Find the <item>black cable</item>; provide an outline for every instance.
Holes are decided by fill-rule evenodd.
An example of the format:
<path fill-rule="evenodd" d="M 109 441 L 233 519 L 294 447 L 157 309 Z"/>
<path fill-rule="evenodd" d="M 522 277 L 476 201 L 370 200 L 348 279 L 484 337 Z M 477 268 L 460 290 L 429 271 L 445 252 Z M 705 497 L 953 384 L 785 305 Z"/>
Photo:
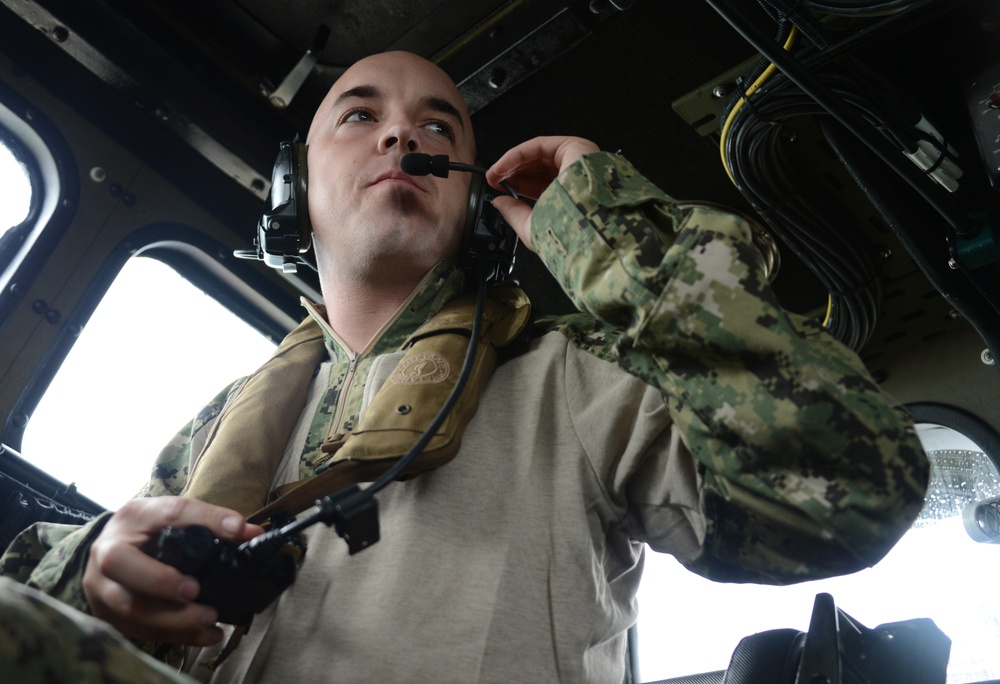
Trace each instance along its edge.
<path fill-rule="evenodd" d="M 444 403 L 428 427 L 406 453 L 368 487 L 362 490 L 357 484 L 347 486 L 316 501 L 316 511 L 305 517 L 295 519 L 280 527 L 275 528 L 241 545 L 240 550 L 270 547 L 277 545 L 293 535 L 317 523 L 335 524 L 338 534 L 347 541 L 352 554 L 365 548 L 378 540 L 377 510 L 375 494 L 402 475 L 420 454 L 453 410 L 469 379 L 474 364 L 481 331 L 487 287 L 485 272 L 478 283 L 472 330 L 469 343 L 460 373 L 455 385 Z"/>
<path fill-rule="evenodd" d="M 720 117 L 720 122 L 724 122 L 732 110 L 740 99 L 747 99 L 746 90 L 760 77 L 770 64 L 767 59 L 761 58 L 754 65 L 746 75 L 737 81 L 738 86 L 731 94 L 724 107 Z M 774 39 L 776 44 L 783 45 L 787 40 L 792 28 L 792 23 L 785 21 L 779 21 L 778 32 Z M 769 7 L 766 0 L 758 0 L 759 4 L 766 9 Z"/>
<path fill-rule="evenodd" d="M 857 16 L 886 13 L 904 9 L 913 4 L 915 0 L 885 0 L 881 2 L 873 2 L 869 0 L 801 0 L 801 4 L 806 7 L 824 13 Z"/>
<path fill-rule="evenodd" d="M 817 48 L 823 50 L 829 45 L 829 41 L 821 24 L 808 12 L 803 10 L 805 3 L 801 0 L 763 0 L 774 8 L 780 18 L 786 19 L 796 26 L 805 38 Z"/>
<path fill-rule="evenodd" d="M 928 186 L 929 181 L 894 149 L 890 148 L 875 130 L 802 64 L 778 46 L 774 45 L 753 26 L 737 3 L 724 0 L 707 0 L 708 4 L 756 49 L 771 62 L 799 88 L 828 112 L 866 145 L 897 174 L 913 187 L 956 233 L 964 236 L 978 230 L 979 226 L 973 219 L 938 197 L 936 188 Z"/>
<path fill-rule="evenodd" d="M 860 349 L 873 333 L 882 297 L 880 266 L 873 261 L 874 252 L 855 238 L 854 232 L 848 229 L 851 219 L 818 188 L 803 182 L 803 172 L 790 156 L 785 138 L 790 132 L 784 122 L 801 116 L 826 115 L 818 105 L 780 76 L 751 97 L 759 102 L 752 108 L 743 107 L 733 119 L 726 143 L 726 156 L 738 188 L 773 231 L 776 238 L 795 253 L 817 277 L 831 296 L 831 313 L 826 323 L 827 330 L 850 347 Z M 863 99 L 851 95 L 863 107 L 869 106 Z M 879 113 L 870 110 L 866 115 L 875 118 Z"/>
<path fill-rule="evenodd" d="M 815 52 L 802 58 L 802 62 L 808 67 L 813 69 L 830 62 L 846 54 L 850 54 L 877 41 L 883 41 L 913 30 L 922 25 L 932 22 L 942 15 L 952 12 L 958 7 L 973 0 L 914 0 L 906 11 L 879 17 L 876 21 L 862 22 L 860 26 L 855 26 L 848 36 L 829 46 L 821 52 Z"/>
<path fill-rule="evenodd" d="M 895 234 L 916 265 L 934 288 L 976 331 L 996 358 L 1000 358 L 1000 332 L 996 323 L 996 311 L 967 279 L 958 271 L 949 268 L 937 254 L 940 249 L 939 241 L 924 231 L 908 231 L 903 228 L 909 225 L 924 225 L 922 211 L 905 193 L 906 187 L 892 187 L 901 183 L 899 179 L 881 177 L 881 171 L 867 149 L 860 145 L 842 128 L 821 122 L 821 128 L 825 138 L 851 175 Z"/>
<path fill-rule="evenodd" d="M 402 475 L 427 445 L 450 414 L 461 396 L 470 376 L 478 347 L 481 330 L 487 286 L 484 278 L 478 283 L 473 324 L 470 340 L 459 376 L 454 387 L 439 411 L 435 416 L 430 425 L 412 446 L 406 454 L 364 491 L 373 495 Z"/>

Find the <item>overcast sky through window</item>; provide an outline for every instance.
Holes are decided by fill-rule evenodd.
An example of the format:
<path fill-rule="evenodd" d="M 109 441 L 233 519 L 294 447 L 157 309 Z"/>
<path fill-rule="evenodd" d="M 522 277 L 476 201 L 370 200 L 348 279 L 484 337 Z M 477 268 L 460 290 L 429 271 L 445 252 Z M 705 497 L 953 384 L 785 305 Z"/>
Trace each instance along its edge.
<path fill-rule="evenodd" d="M 9 228 L 20 223 L 27 215 L 30 201 L 31 191 L 30 184 L 23 169 L 11 152 L 6 146 L 0 143 L 0 187 L 2 191 L 0 198 L 0 233 L 4 232 Z"/>

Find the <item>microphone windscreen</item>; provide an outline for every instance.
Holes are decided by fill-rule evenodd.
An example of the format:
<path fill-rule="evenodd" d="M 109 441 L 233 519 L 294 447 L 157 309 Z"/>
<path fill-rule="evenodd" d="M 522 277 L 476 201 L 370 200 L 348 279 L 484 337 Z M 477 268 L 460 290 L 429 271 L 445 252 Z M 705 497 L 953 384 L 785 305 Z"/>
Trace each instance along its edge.
<path fill-rule="evenodd" d="M 431 155 L 420 153 L 411 153 L 402 157 L 400 163 L 400 167 L 402 171 L 410 175 L 419 176 L 424 176 L 430 174 L 440 177 L 448 177 L 449 168 L 447 155 Z"/>
<path fill-rule="evenodd" d="M 415 153 L 411 153 L 402 157 L 400 161 L 400 167 L 403 172 L 410 175 L 421 176 L 428 175 L 431 171 L 431 158 L 429 154 Z"/>

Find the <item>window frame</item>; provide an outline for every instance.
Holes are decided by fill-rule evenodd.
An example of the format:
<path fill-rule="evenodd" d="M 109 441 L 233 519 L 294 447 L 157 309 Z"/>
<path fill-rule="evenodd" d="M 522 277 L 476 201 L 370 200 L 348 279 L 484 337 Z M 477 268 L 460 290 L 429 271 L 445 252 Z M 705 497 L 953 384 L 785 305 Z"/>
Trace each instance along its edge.
<path fill-rule="evenodd" d="M 231 249 L 191 226 L 172 223 L 152 223 L 133 231 L 115 247 L 95 274 L 74 310 L 70 312 L 47 353 L 44 362 L 33 372 L 14 405 L 0 434 L 0 442 L 20 452 L 27 423 L 15 418 L 32 414 L 83 329 L 128 259 L 139 254 L 159 259 L 264 335 L 277 343 L 301 320 L 303 314 L 297 298 L 288 295 L 262 273 L 258 263 L 231 258 Z"/>
<path fill-rule="evenodd" d="M 0 135 L 27 171 L 33 194 L 28 214 L 8 241 L 18 243 L 9 249 L 11 255 L 0 254 L 0 303 L 0 331 L 19 303 L 19 294 L 28 290 L 70 225 L 78 205 L 80 188 L 76 170 L 76 160 L 67 141 L 50 120 L 12 88 L 0 81 Z"/>

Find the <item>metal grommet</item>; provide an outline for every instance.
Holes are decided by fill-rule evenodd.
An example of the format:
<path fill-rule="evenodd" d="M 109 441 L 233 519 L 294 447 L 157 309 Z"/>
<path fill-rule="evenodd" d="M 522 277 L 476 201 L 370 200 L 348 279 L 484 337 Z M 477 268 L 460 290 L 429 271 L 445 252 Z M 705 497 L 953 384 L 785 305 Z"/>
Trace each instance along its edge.
<path fill-rule="evenodd" d="M 411 410 L 411 406 L 404 404 L 397 407 L 396 410 L 397 414 L 403 415 L 408 414 Z"/>

